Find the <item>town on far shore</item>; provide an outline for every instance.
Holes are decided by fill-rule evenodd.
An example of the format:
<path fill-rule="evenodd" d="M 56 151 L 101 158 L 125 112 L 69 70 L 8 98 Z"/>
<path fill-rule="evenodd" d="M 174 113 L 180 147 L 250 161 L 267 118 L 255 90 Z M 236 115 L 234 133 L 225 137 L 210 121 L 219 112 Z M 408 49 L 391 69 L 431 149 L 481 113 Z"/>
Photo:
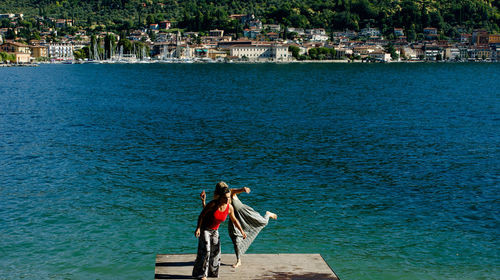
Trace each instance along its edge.
<path fill-rule="evenodd" d="M 9 20 L 11 28 L 0 28 L 0 65 L 48 63 L 99 63 L 208 62 L 401 62 L 434 61 L 450 61 L 455 62 L 478 61 L 498 62 L 500 46 L 500 34 L 489 34 L 486 30 L 478 29 L 468 33 L 459 27 L 459 37 L 442 40 L 438 29 L 433 27 L 424 28 L 411 43 L 408 39 L 404 28 L 394 28 L 390 39 L 383 36 L 378 28 L 368 26 L 358 31 L 348 30 L 329 32 L 322 28 L 308 29 L 289 27 L 277 24 L 263 24 L 261 20 L 252 14 L 232 14 L 230 18 L 238 21 L 246 27 L 241 34 L 228 34 L 223 30 L 216 29 L 205 32 L 189 32 L 175 27 L 175 22 L 166 20 L 120 34 L 104 31 L 89 33 L 83 28 L 75 28 L 71 19 L 42 18 L 36 19 L 41 31 L 36 39 L 25 40 L 21 35 L 26 32 L 26 27 L 19 24 L 23 19 L 23 14 L 0 14 L 0 20 Z M 76 31 L 71 34 L 63 31 L 70 26 Z"/>

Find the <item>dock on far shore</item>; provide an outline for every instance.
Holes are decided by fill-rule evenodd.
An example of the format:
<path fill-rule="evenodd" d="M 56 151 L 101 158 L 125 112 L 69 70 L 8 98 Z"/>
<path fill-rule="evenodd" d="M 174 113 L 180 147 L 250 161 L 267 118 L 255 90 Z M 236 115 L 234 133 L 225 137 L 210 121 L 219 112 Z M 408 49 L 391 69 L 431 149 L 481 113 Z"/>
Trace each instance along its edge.
<path fill-rule="evenodd" d="M 245 254 L 242 258 L 242 266 L 233 269 L 232 265 L 236 260 L 235 254 L 223 254 L 221 258 L 221 265 L 219 271 L 219 278 L 207 278 L 209 279 L 232 280 L 254 280 L 263 279 L 294 280 L 339 280 L 338 276 L 334 272 L 325 261 L 320 254 Z M 155 280 L 164 279 L 194 279 L 191 275 L 196 255 L 194 254 L 158 254 L 156 258 L 155 275 Z"/>

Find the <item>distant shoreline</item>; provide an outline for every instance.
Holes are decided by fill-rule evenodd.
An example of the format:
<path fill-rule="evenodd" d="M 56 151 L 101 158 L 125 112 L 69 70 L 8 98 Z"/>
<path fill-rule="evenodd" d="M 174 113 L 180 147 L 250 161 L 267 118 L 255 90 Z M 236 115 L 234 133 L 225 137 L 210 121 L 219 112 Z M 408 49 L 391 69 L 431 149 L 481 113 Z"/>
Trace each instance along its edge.
<path fill-rule="evenodd" d="M 378 62 L 370 62 L 358 60 L 350 61 L 352 60 L 302 60 L 300 61 L 296 60 L 291 61 L 241 61 L 219 62 L 210 63 L 204 62 L 196 62 L 198 61 L 187 63 L 189 62 L 170 62 L 166 63 L 163 61 L 135 62 L 123 63 L 87 63 L 83 62 L 67 63 L 57 63 L 45 62 L 39 63 L 17 64 L 12 63 L 10 64 L 0 64 L 0 67 L 37 67 L 42 64 L 57 65 L 70 64 L 68 65 L 81 64 L 291 64 L 289 63 L 296 64 L 352 64 L 350 63 L 359 64 L 382 64 L 405 63 L 454 63 L 495 63 L 498 61 L 400 61 Z"/>
<path fill-rule="evenodd" d="M 38 64 L 31 63 L 27 64 L 0 64 L 0 67 L 37 67 L 40 65 Z"/>

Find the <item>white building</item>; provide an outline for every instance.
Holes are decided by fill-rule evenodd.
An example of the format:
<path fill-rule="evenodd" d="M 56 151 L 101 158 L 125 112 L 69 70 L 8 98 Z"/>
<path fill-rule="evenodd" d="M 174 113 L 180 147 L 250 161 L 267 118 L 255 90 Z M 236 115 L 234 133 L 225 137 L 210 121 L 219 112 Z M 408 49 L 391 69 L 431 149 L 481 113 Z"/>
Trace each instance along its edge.
<path fill-rule="evenodd" d="M 281 30 L 281 26 L 278 24 L 264 24 L 263 27 L 263 29 L 268 30 L 272 32 L 280 32 Z"/>
<path fill-rule="evenodd" d="M 404 46 L 402 49 L 403 52 L 406 58 L 406 59 L 411 60 L 416 60 L 418 59 L 418 55 L 416 50 L 409 46 Z"/>
<path fill-rule="evenodd" d="M 378 28 L 374 28 L 368 27 L 367 28 L 363 28 L 359 34 L 360 36 L 373 37 L 377 37 L 381 36 L 380 30 Z"/>
<path fill-rule="evenodd" d="M 74 53 L 74 46 L 70 43 L 52 43 L 48 45 L 48 54 L 50 58 L 55 59 L 69 60 L 74 58 L 73 51 Z"/>
<path fill-rule="evenodd" d="M 441 48 L 437 47 L 426 47 L 425 50 L 425 58 L 428 60 L 434 61 L 438 60 L 438 57 L 441 57 L 442 60 L 443 56 L 443 52 Z"/>
<path fill-rule="evenodd" d="M 315 28 L 313 29 L 306 29 L 305 33 L 308 35 L 326 35 L 326 30 L 323 28 Z"/>
<path fill-rule="evenodd" d="M 234 57 L 238 57 L 240 59 L 247 59 L 250 61 L 289 61 L 291 58 L 291 54 L 289 54 L 287 46 L 278 45 L 272 44 L 274 45 L 235 45 L 230 48 L 230 55 Z"/>
<path fill-rule="evenodd" d="M 293 32 L 297 33 L 297 35 L 301 36 L 305 35 L 305 32 L 303 28 L 299 28 L 289 27 L 288 30 L 288 32 Z"/>
<path fill-rule="evenodd" d="M 324 42 L 328 41 L 329 38 L 328 35 L 315 34 L 311 34 L 313 35 L 310 35 L 309 39 L 311 40 L 309 41 L 318 42 Z"/>
<path fill-rule="evenodd" d="M 391 61 L 391 56 L 390 54 L 385 52 L 381 50 L 377 50 L 372 52 L 369 54 L 369 57 L 378 61 L 381 61 L 386 62 Z"/>
<path fill-rule="evenodd" d="M 314 29 L 307 29 L 305 32 L 309 40 L 315 42 L 324 42 L 328 41 L 329 38 L 327 34 L 325 29 L 321 28 L 316 28 Z"/>
<path fill-rule="evenodd" d="M 450 60 L 455 60 L 460 58 L 460 50 L 457 48 L 450 47 L 445 49 L 445 59 Z"/>

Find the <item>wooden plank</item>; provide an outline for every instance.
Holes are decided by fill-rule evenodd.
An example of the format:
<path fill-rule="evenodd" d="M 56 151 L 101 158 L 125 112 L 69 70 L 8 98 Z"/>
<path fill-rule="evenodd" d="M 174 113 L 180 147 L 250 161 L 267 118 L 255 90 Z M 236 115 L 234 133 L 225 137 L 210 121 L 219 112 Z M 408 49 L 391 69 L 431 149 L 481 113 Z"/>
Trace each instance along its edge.
<path fill-rule="evenodd" d="M 242 259 L 242 266 L 235 268 L 231 266 L 236 260 L 234 254 L 223 254 L 221 258 L 221 265 L 218 279 L 223 280 L 249 280 L 268 279 L 291 280 L 338 280 L 339 278 L 324 260 L 320 254 L 245 254 Z M 155 275 L 155 279 L 192 279 L 191 274 L 196 254 L 158 254 L 156 260 Z"/>

